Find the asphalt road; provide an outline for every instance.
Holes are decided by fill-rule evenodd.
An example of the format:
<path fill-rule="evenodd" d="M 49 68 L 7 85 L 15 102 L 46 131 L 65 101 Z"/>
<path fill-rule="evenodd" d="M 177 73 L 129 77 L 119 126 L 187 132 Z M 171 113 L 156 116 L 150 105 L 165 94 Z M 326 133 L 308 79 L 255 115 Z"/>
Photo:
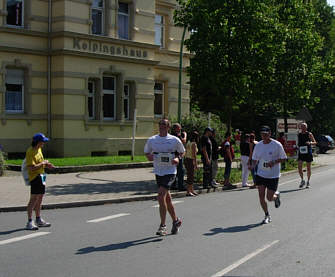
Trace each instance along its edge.
<path fill-rule="evenodd" d="M 44 216 L 52 224 L 51 228 L 45 228 L 34 232 L 23 230 L 27 215 L 23 212 L 7 213 L 0 213 L 0 277 L 14 277 L 37 276 L 62 277 L 69 276 L 77 277 L 100 276 L 126 277 L 151 276 L 169 277 L 174 276 L 215 276 L 246 277 L 293 276 L 297 277 L 334 276 L 334 235 L 335 223 L 334 219 L 335 171 L 334 166 L 323 166 L 314 170 L 310 189 L 298 189 L 299 181 L 298 176 L 294 174 L 282 177 L 280 183 L 282 206 L 276 210 L 271 202 L 270 211 L 273 222 L 267 225 L 260 224 L 264 216 L 259 204 L 256 190 L 239 190 L 206 194 L 193 198 L 177 198 L 175 206 L 177 213 L 184 221 L 179 234 L 160 237 L 155 235 L 159 223 L 158 210 L 154 201 L 136 202 L 102 206 L 42 211 Z M 168 229 L 172 226 L 168 217 Z"/>

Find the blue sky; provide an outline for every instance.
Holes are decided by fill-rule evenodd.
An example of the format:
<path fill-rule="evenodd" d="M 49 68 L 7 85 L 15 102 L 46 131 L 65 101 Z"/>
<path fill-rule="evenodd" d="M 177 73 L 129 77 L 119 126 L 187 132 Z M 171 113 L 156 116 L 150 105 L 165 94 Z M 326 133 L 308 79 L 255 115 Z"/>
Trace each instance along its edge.
<path fill-rule="evenodd" d="M 335 0 L 327 0 L 328 4 L 334 6 L 335 8 Z"/>

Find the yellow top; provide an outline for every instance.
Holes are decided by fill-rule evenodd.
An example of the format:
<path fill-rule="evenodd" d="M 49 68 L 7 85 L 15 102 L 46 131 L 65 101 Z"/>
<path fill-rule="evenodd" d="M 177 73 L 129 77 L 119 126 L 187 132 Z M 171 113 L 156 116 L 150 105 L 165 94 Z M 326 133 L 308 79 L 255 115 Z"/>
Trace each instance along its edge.
<path fill-rule="evenodd" d="M 32 147 L 29 147 L 26 153 L 26 163 L 28 171 L 29 181 L 31 181 L 36 178 L 39 174 L 43 174 L 44 172 L 44 168 L 42 167 L 34 171 L 32 171 L 29 167 L 29 166 L 33 166 L 40 163 L 44 161 L 44 159 L 41 148 L 37 149 L 37 150 Z"/>
<path fill-rule="evenodd" d="M 195 144 L 196 152 L 196 153 L 198 152 L 197 145 L 195 142 L 192 142 L 188 141 L 186 145 L 186 151 L 185 158 L 193 159 L 192 150 L 192 145 Z"/>

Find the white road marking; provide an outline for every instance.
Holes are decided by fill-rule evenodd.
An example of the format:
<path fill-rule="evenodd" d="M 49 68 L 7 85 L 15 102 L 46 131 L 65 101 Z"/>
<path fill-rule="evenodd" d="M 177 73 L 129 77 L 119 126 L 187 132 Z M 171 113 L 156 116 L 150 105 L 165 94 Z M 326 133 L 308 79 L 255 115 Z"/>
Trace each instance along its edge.
<path fill-rule="evenodd" d="M 249 260 L 262 252 L 269 248 L 275 244 L 279 242 L 279 240 L 277 240 L 270 243 L 268 244 L 247 255 L 241 259 L 229 266 L 213 275 L 210 277 L 219 277 L 223 276 L 227 273 L 231 271 Z"/>
<path fill-rule="evenodd" d="M 19 241 L 28 239 L 49 234 L 51 232 L 37 232 L 35 233 L 23 236 L 13 238 L 5 240 L 0 241 L 0 245 L 3 245 Z"/>
<path fill-rule="evenodd" d="M 184 202 L 185 201 L 172 201 L 172 204 L 176 204 Z M 151 207 L 158 208 L 159 206 L 159 205 L 155 205 Z"/>
<path fill-rule="evenodd" d="M 124 216 L 131 215 L 128 213 L 119 213 L 121 214 L 117 214 L 109 216 L 104 217 L 91 220 L 88 220 L 87 223 L 95 223 L 108 220 L 113 219 Z"/>

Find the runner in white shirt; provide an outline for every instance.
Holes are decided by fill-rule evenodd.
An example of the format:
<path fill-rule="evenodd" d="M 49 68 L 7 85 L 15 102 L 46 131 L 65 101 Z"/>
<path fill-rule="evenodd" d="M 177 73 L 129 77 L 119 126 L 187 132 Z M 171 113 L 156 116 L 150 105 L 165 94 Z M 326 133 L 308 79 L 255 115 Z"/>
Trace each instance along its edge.
<path fill-rule="evenodd" d="M 281 162 L 285 161 L 287 157 L 283 148 L 280 142 L 271 138 L 271 131 L 268 126 L 264 126 L 260 129 L 262 140 L 255 146 L 252 157 L 252 169 L 258 164 L 256 175 L 256 184 L 258 188 L 259 194 L 259 198 L 261 206 L 265 214 L 265 217 L 263 221 L 264 224 L 271 222 L 271 218 L 269 214 L 268 209 L 267 203 L 265 199 L 265 192 L 267 188 L 266 197 L 268 201 L 274 201 L 277 209 L 280 205 L 280 196 L 279 191 L 277 191 L 280 174 L 280 168 Z"/>
<path fill-rule="evenodd" d="M 170 123 L 166 118 L 159 121 L 159 134 L 149 138 L 144 148 L 144 152 L 148 160 L 153 162 L 156 179 L 158 187 L 158 195 L 157 199 L 159 203 L 160 217 L 161 221 L 160 226 L 156 234 L 163 236 L 167 234 L 166 221 L 166 213 L 168 211 L 173 221 L 171 233 L 173 234 L 177 234 L 182 222 L 176 215 L 169 190 L 175 179 L 177 171 L 176 167 L 179 162 L 179 157 L 184 156 L 185 149 L 181 141 L 176 137 L 168 134 L 170 127 Z"/>

